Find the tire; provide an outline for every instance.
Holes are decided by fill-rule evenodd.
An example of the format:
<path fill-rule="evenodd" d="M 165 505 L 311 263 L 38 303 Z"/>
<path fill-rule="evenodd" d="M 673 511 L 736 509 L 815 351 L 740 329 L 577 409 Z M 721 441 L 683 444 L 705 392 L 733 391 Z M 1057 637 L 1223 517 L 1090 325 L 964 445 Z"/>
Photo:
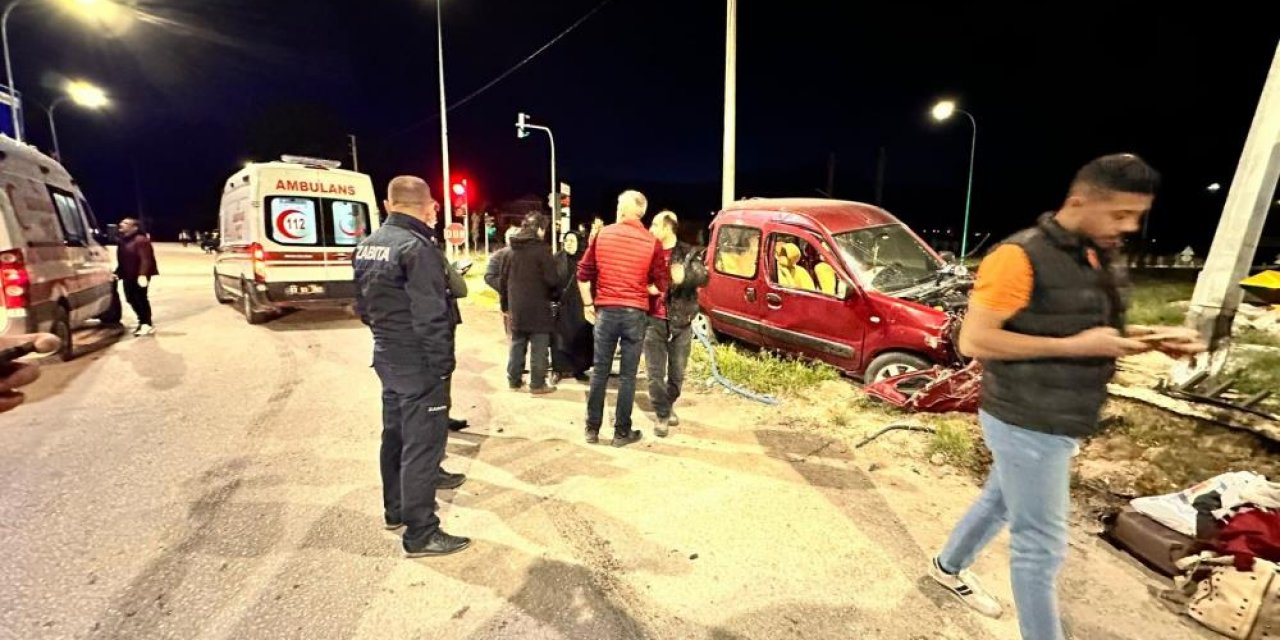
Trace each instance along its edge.
<path fill-rule="evenodd" d="M 67 308 L 64 304 L 59 304 L 50 331 L 61 340 L 61 345 L 57 353 L 59 358 L 64 362 L 71 361 L 74 357 L 74 334 L 71 326 L 70 315 Z"/>
<path fill-rule="evenodd" d="M 246 283 L 242 283 L 241 310 L 249 325 L 257 325 L 262 324 L 270 319 L 270 314 L 255 310 L 250 292 L 250 286 Z"/>
<path fill-rule="evenodd" d="M 707 336 L 708 340 L 714 344 L 719 341 L 717 336 L 711 325 L 709 317 L 704 311 L 699 310 L 692 321 L 691 326 L 695 333 L 695 335 L 700 332 Z"/>
<path fill-rule="evenodd" d="M 863 377 L 865 382 L 870 383 L 877 382 L 892 377 L 931 368 L 931 364 L 928 360 L 912 354 L 900 352 L 888 352 L 875 357 L 867 368 Z"/>
<path fill-rule="evenodd" d="M 234 298 L 227 293 L 220 280 L 216 271 L 215 270 L 213 277 L 213 288 L 216 301 L 220 304 L 227 304 L 233 302 Z"/>

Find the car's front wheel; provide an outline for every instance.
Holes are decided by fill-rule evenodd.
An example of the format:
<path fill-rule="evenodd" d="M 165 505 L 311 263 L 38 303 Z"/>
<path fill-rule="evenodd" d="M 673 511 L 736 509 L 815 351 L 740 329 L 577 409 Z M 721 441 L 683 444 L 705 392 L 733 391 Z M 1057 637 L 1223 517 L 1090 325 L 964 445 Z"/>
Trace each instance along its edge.
<path fill-rule="evenodd" d="M 863 379 L 868 383 L 878 382 L 890 378 L 930 368 L 931 364 L 923 358 L 912 354 L 900 352 L 891 352 L 878 355 L 868 366 Z"/>

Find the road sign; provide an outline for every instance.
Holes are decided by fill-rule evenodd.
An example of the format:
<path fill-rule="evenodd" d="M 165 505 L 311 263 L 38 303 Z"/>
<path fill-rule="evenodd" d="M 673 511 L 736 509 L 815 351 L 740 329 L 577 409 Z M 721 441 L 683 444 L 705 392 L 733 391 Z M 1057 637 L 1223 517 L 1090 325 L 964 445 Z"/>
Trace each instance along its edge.
<path fill-rule="evenodd" d="M 462 245 L 465 241 L 466 235 L 464 226 L 458 222 L 454 222 L 445 228 L 445 238 L 448 243 L 455 246 Z"/>

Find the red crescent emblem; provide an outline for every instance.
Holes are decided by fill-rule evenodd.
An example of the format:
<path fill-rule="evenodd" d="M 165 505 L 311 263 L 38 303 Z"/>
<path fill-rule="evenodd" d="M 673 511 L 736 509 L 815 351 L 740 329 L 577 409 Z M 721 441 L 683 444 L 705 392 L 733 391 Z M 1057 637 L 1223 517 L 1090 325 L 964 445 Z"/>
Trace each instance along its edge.
<path fill-rule="evenodd" d="M 339 228 L 342 233 L 348 236 L 354 237 L 358 235 L 354 218 L 348 218 L 347 220 L 339 224 Z M 351 223 L 351 227 L 349 229 L 346 223 Z"/>
<path fill-rule="evenodd" d="M 276 220 L 276 229 L 279 234 L 284 237 L 291 240 L 300 240 L 304 237 L 292 233 L 285 227 L 284 223 L 293 214 L 302 215 L 301 211 L 294 209 L 288 209 L 278 213 Z"/>

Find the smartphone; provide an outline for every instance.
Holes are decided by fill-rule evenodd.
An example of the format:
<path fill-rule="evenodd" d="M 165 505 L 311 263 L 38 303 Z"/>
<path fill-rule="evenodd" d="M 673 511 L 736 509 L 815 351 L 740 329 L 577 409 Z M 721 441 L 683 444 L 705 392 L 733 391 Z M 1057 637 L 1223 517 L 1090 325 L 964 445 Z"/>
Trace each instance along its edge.
<path fill-rule="evenodd" d="M 36 347 L 35 342 L 29 342 L 0 350 L 0 364 L 5 364 L 10 363 L 17 359 L 30 354 L 36 352 Z"/>
<path fill-rule="evenodd" d="M 1146 343 L 1163 343 L 1167 342 L 1182 343 L 1193 342 L 1195 338 L 1185 333 L 1175 333 L 1158 332 L 1134 337 L 1135 340 Z"/>

